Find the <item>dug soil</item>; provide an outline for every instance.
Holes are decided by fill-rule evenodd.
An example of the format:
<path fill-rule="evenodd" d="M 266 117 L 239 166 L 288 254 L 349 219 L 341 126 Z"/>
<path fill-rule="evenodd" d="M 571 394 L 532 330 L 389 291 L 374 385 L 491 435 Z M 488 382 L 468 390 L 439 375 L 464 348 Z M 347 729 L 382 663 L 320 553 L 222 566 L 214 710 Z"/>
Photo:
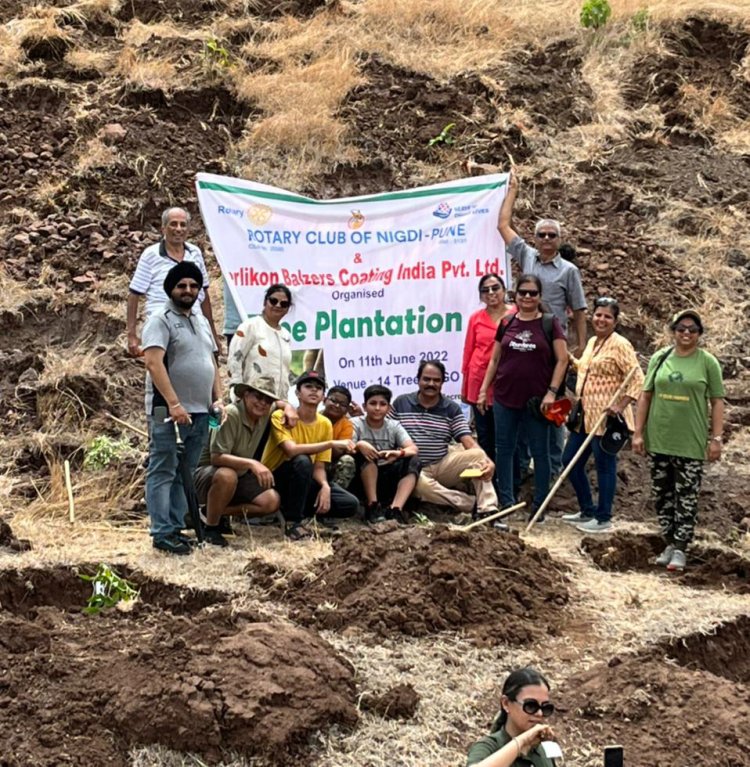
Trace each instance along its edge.
<path fill-rule="evenodd" d="M 587 553 L 598 567 L 607 570 L 622 572 L 634 570 L 658 573 L 692 587 L 711 588 L 743 594 L 750 594 L 750 561 L 730 550 L 694 545 L 688 551 L 688 566 L 682 573 L 672 573 L 655 566 L 654 561 L 664 548 L 664 540 L 658 535 L 641 535 L 625 532 L 617 532 L 604 538 L 585 537 L 581 542 L 581 549 Z"/>
<path fill-rule="evenodd" d="M 671 643 L 666 642 L 654 650 L 635 657 L 618 658 L 568 679 L 560 693 L 569 719 L 574 718 L 583 736 L 599 743 L 618 743 L 624 747 L 625 764 L 646 767 L 721 764 L 730 767 L 744 767 L 748 764 L 747 735 L 750 730 L 750 701 L 747 684 L 750 680 L 748 632 L 750 621 L 745 617 L 720 627 L 711 635 L 694 635 Z"/>
<path fill-rule="evenodd" d="M 157 743 L 182 752 L 192 752 L 215 764 L 227 749 L 260 758 L 267 764 L 289 764 L 306 751 L 309 736 L 334 724 L 355 725 L 357 718 L 352 667 L 314 632 L 290 625 L 260 622 L 254 614 L 233 610 L 224 594 L 183 589 L 122 571 L 140 588 L 141 596 L 128 610 L 112 609 L 92 616 L 80 612 L 92 590 L 73 570 L 59 567 L 49 570 L 6 571 L 0 574 L 0 708 L 3 712 L 3 764 L 9 767 L 77 765 L 127 765 L 129 748 Z"/>
<path fill-rule="evenodd" d="M 400 528 L 393 522 L 354 532 L 334 541 L 332 555 L 318 563 L 313 581 L 298 573 L 286 578 L 274 566 L 256 559 L 247 566 L 252 583 L 268 591 L 270 596 L 289 602 L 294 618 L 305 625 L 340 631 L 355 626 L 380 637 L 423 636 L 446 630 L 459 631 L 481 645 L 501 643 L 527 644 L 557 632 L 568 597 L 567 580 L 560 567 L 544 549 L 529 547 L 516 536 L 483 529 L 461 532 L 443 526 Z"/>

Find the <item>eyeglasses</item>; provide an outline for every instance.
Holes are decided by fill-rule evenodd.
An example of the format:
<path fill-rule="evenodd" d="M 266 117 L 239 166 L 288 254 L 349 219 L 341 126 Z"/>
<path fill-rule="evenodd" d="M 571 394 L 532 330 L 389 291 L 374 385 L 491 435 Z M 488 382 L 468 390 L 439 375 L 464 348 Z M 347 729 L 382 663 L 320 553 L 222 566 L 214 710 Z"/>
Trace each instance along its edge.
<path fill-rule="evenodd" d="M 527 297 L 538 297 L 540 293 L 540 290 L 528 289 L 519 289 L 515 292 L 518 296 Z"/>
<path fill-rule="evenodd" d="M 559 236 L 558 233 L 554 232 L 543 231 L 536 233 L 536 237 L 540 239 L 555 239 Z"/>
<path fill-rule="evenodd" d="M 493 285 L 482 287 L 479 290 L 480 294 L 485 294 L 498 292 L 498 291 L 502 290 L 502 286 L 498 284 L 499 285 Z"/>
<path fill-rule="evenodd" d="M 347 408 L 349 405 L 349 403 L 341 400 L 334 399 L 330 397 L 327 400 L 331 405 L 340 408 Z"/>
<path fill-rule="evenodd" d="M 193 282 L 187 283 L 181 282 L 176 285 L 176 289 L 183 290 L 187 290 L 196 291 L 200 289 L 200 287 L 197 283 Z"/>
<path fill-rule="evenodd" d="M 690 334 L 694 334 L 699 333 L 699 327 L 695 325 L 677 325 L 674 329 L 676 333 L 681 333 L 686 332 Z"/>
<path fill-rule="evenodd" d="M 543 717 L 548 717 L 554 714 L 555 710 L 555 707 L 553 703 L 548 701 L 541 703 L 534 699 L 528 699 L 521 701 L 515 701 L 527 715 L 533 715 L 541 711 Z"/>
<path fill-rule="evenodd" d="M 272 405 L 276 401 L 275 398 L 272 398 L 267 395 L 261 393 L 254 390 L 248 390 L 247 393 L 251 395 L 261 403 L 268 406 Z"/>
<path fill-rule="evenodd" d="M 267 299 L 270 304 L 274 307 L 278 305 L 280 308 L 285 309 L 289 307 L 291 302 L 289 300 L 281 299 L 272 296 Z"/>

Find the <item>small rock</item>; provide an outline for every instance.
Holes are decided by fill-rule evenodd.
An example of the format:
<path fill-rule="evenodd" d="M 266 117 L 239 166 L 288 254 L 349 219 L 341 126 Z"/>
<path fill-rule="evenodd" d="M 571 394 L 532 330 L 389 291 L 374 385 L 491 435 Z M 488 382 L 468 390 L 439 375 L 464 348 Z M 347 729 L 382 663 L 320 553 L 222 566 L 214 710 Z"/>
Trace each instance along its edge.
<path fill-rule="evenodd" d="M 127 134 L 127 130 L 119 123 L 109 123 L 102 127 L 97 134 L 104 144 L 108 145 L 112 145 L 120 143 L 124 140 Z"/>

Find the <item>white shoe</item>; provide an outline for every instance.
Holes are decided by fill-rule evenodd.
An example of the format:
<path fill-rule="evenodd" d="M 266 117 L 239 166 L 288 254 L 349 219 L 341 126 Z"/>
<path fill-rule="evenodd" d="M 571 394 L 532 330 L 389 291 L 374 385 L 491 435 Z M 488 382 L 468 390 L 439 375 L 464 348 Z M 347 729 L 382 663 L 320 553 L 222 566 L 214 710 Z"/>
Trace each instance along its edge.
<path fill-rule="evenodd" d="M 591 519 L 587 522 L 576 526 L 576 529 L 582 532 L 592 534 L 611 532 L 612 527 L 612 523 L 608 521 L 601 522 L 595 519 Z"/>
<path fill-rule="evenodd" d="M 672 571 L 684 571 L 686 564 L 686 556 L 684 552 L 675 548 L 673 552 L 670 560 L 667 566 L 667 570 Z"/>
<path fill-rule="evenodd" d="M 655 560 L 655 564 L 658 566 L 665 567 L 671 562 L 672 555 L 675 550 L 675 546 L 669 543 L 663 551 Z"/>
<path fill-rule="evenodd" d="M 594 517 L 586 515 L 581 512 L 570 514 L 564 514 L 560 519 L 565 522 L 575 524 L 580 524 L 585 523 L 591 521 Z"/>

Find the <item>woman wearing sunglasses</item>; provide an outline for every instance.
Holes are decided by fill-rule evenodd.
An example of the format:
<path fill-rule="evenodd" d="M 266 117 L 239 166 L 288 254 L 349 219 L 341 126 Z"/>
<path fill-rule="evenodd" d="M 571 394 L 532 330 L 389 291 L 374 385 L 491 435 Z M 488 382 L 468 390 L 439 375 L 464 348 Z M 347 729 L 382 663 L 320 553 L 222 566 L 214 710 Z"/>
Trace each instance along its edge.
<path fill-rule="evenodd" d="M 534 499 L 532 513 L 541 505 L 549 489 L 550 477 L 549 422 L 538 411 L 544 411 L 555 401 L 557 392 L 564 379 L 568 358 L 565 336 L 558 320 L 542 311 L 542 284 L 537 276 L 527 273 L 519 278 L 516 291 L 517 312 L 499 324 L 490 361 L 477 398 L 477 407 L 481 413 L 493 402 L 495 433 L 496 472 L 501 505 L 506 508 L 514 504 L 513 473 L 513 458 L 520 429 L 525 433 L 534 463 Z M 532 408 L 528 405 L 536 397 L 540 402 L 540 407 Z M 493 389 L 492 400 L 487 396 L 491 385 Z"/>
<path fill-rule="evenodd" d="M 692 310 L 683 310 L 674 315 L 670 324 L 674 345 L 656 352 L 650 360 L 642 392 L 638 400 L 633 447 L 634 452 L 650 456 L 652 484 L 657 515 L 666 547 L 655 563 L 675 571 L 683 570 L 686 563 L 686 549 L 693 537 L 697 516 L 699 494 L 705 460 L 718 461 L 721 456 L 724 407 L 724 388 L 721 369 L 716 357 L 698 346 L 704 327 L 699 314 Z"/>
<path fill-rule="evenodd" d="M 620 311 L 618 302 L 614 298 L 602 297 L 595 300 L 592 321 L 595 336 L 589 340 L 580 360 L 571 359 L 578 372 L 576 391 L 583 414 L 580 425 L 571 428 L 563 455 L 563 464 L 567 466 L 583 444 L 632 368 L 637 369 L 624 396 L 609 409 L 610 415 L 622 417 L 631 433 L 635 427 L 631 404 L 638 399 L 644 379 L 632 344 L 616 331 Z M 602 424 L 584 452 L 572 468 L 568 477 L 576 493 L 580 511 L 574 514 L 563 515 L 562 520 L 577 525 L 578 530 L 588 533 L 604 533 L 611 529 L 612 507 L 615 495 L 617 475 L 617 455 L 602 449 L 602 438 L 606 427 Z M 598 503 L 594 504 L 585 465 L 593 452 L 595 461 L 598 489 Z"/>
<path fill-rule="evenodd" d="M 488 456 L 494 456 L 495 450 L 494 421 L 492 410 L 487 408 L 481 413 L 476 406 L 477 400 L 493 349 L 499 321 L 509 312 L 505 304 L 505 285 L 501 277 L 495 273 L 489 273 L 481 277 L 478 288 L 480 300 L 485 306 L 474 313 L 469 318 L 463 353 L 461 398 L 464 403 L 471 404 L 477 433 L 477 441 Z"/>
<path fill-rule="evenodd" d="M 490 734 L 477 741 L 469 750 L 466 767 L 553 767 L 553 763 L 539 747 L 541 742 L 554 739 L 554 732 L 546 722 L 556 709 L 549 696 L 550 686 L 546 679 L 533 668 L 527 667 L 512 672 L 506 679 L 502 689 L 501 710 L 495 720 Z"/>
<path fill-rule="evenodd" d="M 230 345 L 228 357 L 229 380 L 247 382 L 261 376 L 271 377 L 274 381 L 276 393 L 280 400 L 287 400 L 290 381 L 290 367 L 292 355 L 289 332 L 280 325 L 292 305 L 292 296 L 288 286 L 281 284 L 270 285 L 265 294 L 262 313 L 245 320 L 238 327 Z"/>

